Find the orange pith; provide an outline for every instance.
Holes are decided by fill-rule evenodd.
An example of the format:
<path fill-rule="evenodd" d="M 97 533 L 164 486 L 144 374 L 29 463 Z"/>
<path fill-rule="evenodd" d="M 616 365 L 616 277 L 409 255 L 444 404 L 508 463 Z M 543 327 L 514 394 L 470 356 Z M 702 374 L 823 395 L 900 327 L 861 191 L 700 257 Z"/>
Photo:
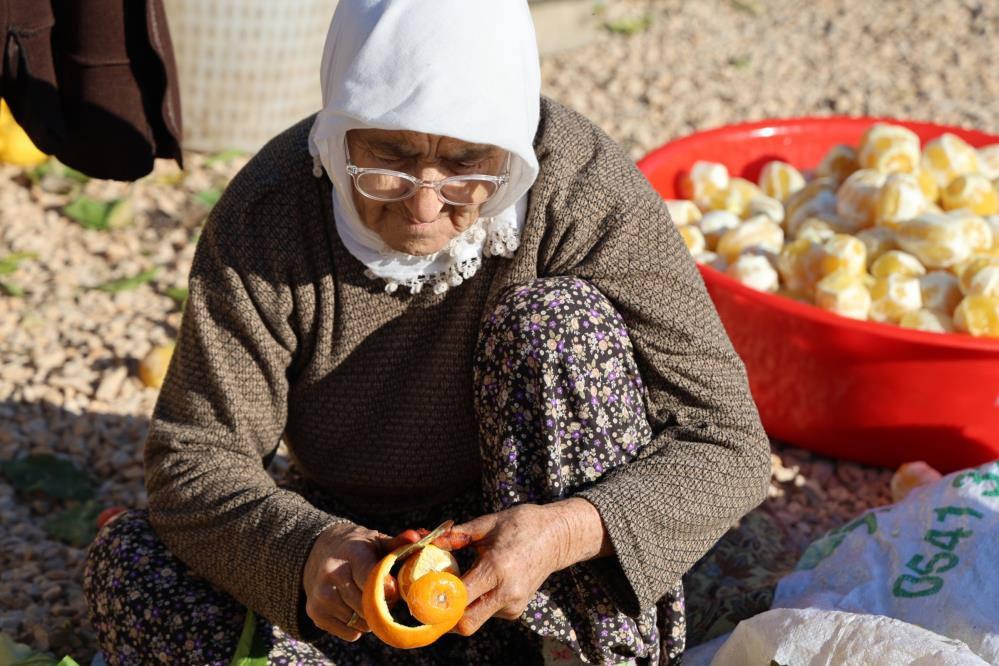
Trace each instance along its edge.
<path fill-rule="evenodd" d="M 442 595 L 432 579 L 425 585 L 431 592 L 437 594 L 437 599 L 428 599 L 425 605 L 432 607 L 442 598 L 447 612 L 434 608 L 426 613 L 424 617 L 443 618 L 440 622 L 425 624 L 415 627 L 409 627 L 394 621 L 386 601 L 384 582 L 398 558 L 398 554 L 408 546 L 402 546 L 383 558 L 370 573 L 362 592 L 362 610 L 368 626 L 377 637 L 390 646 L 402 649 L 409 649 L 427 646 L 452 629 L 460 619 L 467 603 L 467 592 L 462 582 L 455 575 L 445 572 L 433 572 L 424 576 L 449 577 L 455 580 L 445 578 L 444 582 L 455 587 Z M 409 589 L 411 598 L 416 599 L 420 594 Z M 410 601 L 411 613 L 416 616 Z"/>
<path fill-rule="evenodd" d="M 461 573 L 456 558 L 449 552 L 432 544 L 425 547 L 404 561 L 397 578 L 400 596 L 408 602 L 409 598 L 409 590 L 414 582 L 430 572 L 441 571 L 446 571 L 456 575 Z"/>

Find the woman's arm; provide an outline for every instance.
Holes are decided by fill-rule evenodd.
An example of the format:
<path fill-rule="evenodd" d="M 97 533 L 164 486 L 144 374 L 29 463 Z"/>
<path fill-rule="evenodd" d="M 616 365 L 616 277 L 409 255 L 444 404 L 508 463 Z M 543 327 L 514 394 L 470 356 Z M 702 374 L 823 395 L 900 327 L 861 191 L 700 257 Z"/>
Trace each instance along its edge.
<path fill-rule="evenodd" d="M 625 322 L 648 396 L 646 410 L 654 440 L 630 463 L 614 471 L 577 495 L 596 507 L 616 555 L 588 564 L 616 583 L 608 586 L 622 610 L 632 615 L 654 603 L 709 549 L 734 522 L 764 499 L 770 471 L 769 446 L 748 388 L 744 367 L 728 339 L 694 263 L 668 215 L 664 203 L 633 164 L 609 138 L 576 114 L 562 110 L 558 116 L 564 132 L 584 134 L 589 141 L 566 142 L 558 161 L 580 165 L 574 174 L 556 173 L 557 183 L 539 185 L 548 192 L 545 209 L 560 218 L 554 226 L 565 231 L 545 265 L 545 275 L 572 275 L 589 281 L 608 298 Z"/>
<path fill-rule="evenodd" d="M 290 273 L 308 262 L 310 241 L 296 224 L 296 193 L 280 187 L 270 187 L 252 163 L 229 187 L 204 228 L 191 271 L 189 296 L 175 354 L 155 409 L 144 454 L 151 523 L 164 543 L 193 571 L 297 637 L 302 634 L 302 570 L 315 538 L 339 519 L 320 511 L 298 494 L 277 487 L 261 462 L 276 447 L 286 424 L 289 369 L 307 341 L 299 339 L 292 325 L 295 304 Z"/>

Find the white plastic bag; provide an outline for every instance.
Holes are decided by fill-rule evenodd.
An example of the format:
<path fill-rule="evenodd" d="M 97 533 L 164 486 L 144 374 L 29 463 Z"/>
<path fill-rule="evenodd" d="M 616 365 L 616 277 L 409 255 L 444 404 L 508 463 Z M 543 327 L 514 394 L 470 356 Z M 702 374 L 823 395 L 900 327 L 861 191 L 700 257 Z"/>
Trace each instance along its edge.
<path fill-rule="evenodd" d="M 988 663 L 999 664 L 999 461 L 974 469 L 953 473 L 930 485 L 915 488 L 902 502 L 870 511 L 814 542 L 802 556 L 796 571 L 779 581 L 772 608 L 814 608 L 889 616 L 963 642 Z"/>
<path fill-rule="evenodd" d="M 988 666 L 986 662 L 976 655 L 963 642 L 942 637 L 932 632 L 902 621 L 882 616 L 813 609 L 774 609 L 742 621 L 732 633 L 693 649 L 684 655 L 684 666 L 740 666 L 752 664 L 863 666 Z"/>

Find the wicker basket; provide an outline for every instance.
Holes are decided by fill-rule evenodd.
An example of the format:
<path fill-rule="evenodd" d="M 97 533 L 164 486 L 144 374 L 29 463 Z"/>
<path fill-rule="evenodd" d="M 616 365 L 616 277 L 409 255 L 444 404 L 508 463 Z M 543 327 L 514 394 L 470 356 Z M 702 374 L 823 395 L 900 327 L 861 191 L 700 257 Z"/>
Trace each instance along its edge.
<path fill-rule="evenodd" d="M 179 72 L 185 150 L 211 152 L 232 149 L 254 152 L 275 135 L 321 107 L 320 64 L 325 37 L 336 4 L 333 0 L 164 0 Z"/>

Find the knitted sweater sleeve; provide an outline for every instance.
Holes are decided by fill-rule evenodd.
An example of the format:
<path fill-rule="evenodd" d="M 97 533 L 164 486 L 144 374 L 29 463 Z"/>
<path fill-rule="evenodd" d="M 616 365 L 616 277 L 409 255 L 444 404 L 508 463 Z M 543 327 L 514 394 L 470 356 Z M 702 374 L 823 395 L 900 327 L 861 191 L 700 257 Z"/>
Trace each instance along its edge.
<path fill-rule="evenodd" d="M 237 176 L 213 211 L 200 238 L 189 280 L 189 296 L 174 356 L 154 412 L 144 455 L 151 525 L 170 550 L 195 573 L 298 638 L 316 629 L 302 612 L 304 605 L 301 575 L 315 537 L 339 519 L 314 507 L 301 495 L 278 487 L 267 473 L 262 460 L 276 448 L 286 426 L 289 374 L 304 343 L 292 323 L 299 310 L 291 272 L 308 260 L 301 232 L 288 220 L 294 207 L 281 199 L 289 195 L 260 189 L 257 176 Z"/>
<path fill-rule="evenodd" d="M 584 135 L 571 148 L 584 154 L 560 160 L 577 165 L 575 178 L 560 178 L 568 187 L 550 186 L 548 212 L 564 218 L 555 226 L 565 232 L 552 246 L 546 274 L 570 274 L 591 282 L 612 302 L 626 324 L 648 396 L 646 408 L 654 439 L 639 457 L 578 494 L 596 506 L 609 533 L 617 557 L 592 562 L 623 612 L 633 615 L 659 600 L 734 522 L 765 498 L 770 472 L 769 446 L 749 390 L 744 366 L 731 345 L 698 272 L 661 199 L 637 168 L 609 138 L 574 114 L 562 115 L 562 123 L 575 126 L 571 133 Z"/>

